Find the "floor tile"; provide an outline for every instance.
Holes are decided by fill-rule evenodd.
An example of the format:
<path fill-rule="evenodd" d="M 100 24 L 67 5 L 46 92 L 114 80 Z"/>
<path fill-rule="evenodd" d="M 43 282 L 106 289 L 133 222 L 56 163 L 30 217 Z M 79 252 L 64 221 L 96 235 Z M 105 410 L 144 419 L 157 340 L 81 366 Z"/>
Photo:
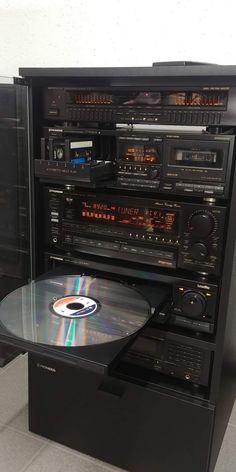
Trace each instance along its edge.
<path fill-rule="evenodd" d="M 236 470 L 236 427 L 229 425 L 228 426 L 223 443 L 218 459 L 215 470 L 214 472 L 235 472 Z"/>
<path fill-rule="evenodd" d="M 76 453 L 71 453 L 67 452 L 64 448 L 56 447 L 49 445 L 42 450 L 32 462 L 23 472 L 66 472 L 64 471 L 73 472 L 107 472 L 110 470 L 111 472 L 120 470 L 121 469 L 114 468 L 100 462 L 101 461 L 97 462 L 82 454 Z"/>
<path fill-rule="evenodd" d="M 125 470 L 108 463 L 104 462 L 103 461 L 70 448 L 61 444 L 51 441 L 50 440 L 50 445 L 55 448 L 59 448 L 60 450 L 70 454 L 72 454 L 79 457 L 94 463 L 95 465 L 95 469 L 94 467 L 95 472 L 98 470 L 100 472 L 100 469 L 98 469 L 98 466 L 102 467 L 102 471 L 113 472 L 128 472 Z"/>
<path fill-rule="evenodd" d="M 28 387 L 27 364 L 28 360 L 27 356 L 20 356 L 19 358 L 14 360 L 12 364 L 7 366 L 2 372 L 0 369 L 0 423 L 5 424 L 9 422 L 24 408 L 28 401 Z"/>
<path fill-rule="evenodd" d="M 45 445 L 42 441 L 17 432 L 5 426 L 0 432 L 0 471 L 5 472 L 21 472 L 33 458 Z"/>
<path fill-rule="evenodd" d="M 26 404 L 22 409 L 18 410 L 13 418 L 9 421 L 7 425 L 10 427 L 11 427 L 20 432 L 28 433 L 28 404 Z"/>
<path fill-rule="evenodd" d="M 236 427 L 236 400 L 231 414 L 231 416 L 229 422 L 229 423 L 235 425 Z"/>

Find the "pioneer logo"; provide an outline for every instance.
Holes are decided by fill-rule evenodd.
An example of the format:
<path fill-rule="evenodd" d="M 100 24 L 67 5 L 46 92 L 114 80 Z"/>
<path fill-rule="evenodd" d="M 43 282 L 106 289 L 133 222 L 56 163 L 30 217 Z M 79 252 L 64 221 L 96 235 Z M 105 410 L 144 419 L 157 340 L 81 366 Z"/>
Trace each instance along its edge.
<path fill-rule="evenodd" d="M 56 369 L 48 366 L 46 365 L 40 364 L 42 363 L 38 363 L 36 364 L 37 368 L 39 368 L 55 373 L 56 371 Z"/>

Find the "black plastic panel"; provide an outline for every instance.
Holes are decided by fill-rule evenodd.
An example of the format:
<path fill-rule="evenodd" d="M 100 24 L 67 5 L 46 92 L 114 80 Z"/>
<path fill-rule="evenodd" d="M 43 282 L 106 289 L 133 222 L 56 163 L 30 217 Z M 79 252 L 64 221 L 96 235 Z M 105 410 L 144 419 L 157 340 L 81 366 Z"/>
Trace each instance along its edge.
<path fill-rule="evenodd" d="M 0 184 L 0 210 L 1 214 L 0 227 L 0 274 L 11 279 L 21 279 L 23 284 L 30 276 L 30 219 L 29 186 L 29 161 L 28 138 L 27 97 L 27 87 L 19 85 L 0 85 L 0 101 L 1 105 L 0 114 L 0 149 L 1 161 Z M 9 279 L 9 286 L 13 285 Z"/>
<path fill-rule="evenodd" d="M 74 367 L 65 368 L 64 363 L 56 362 L 48 357 L 30 356 L 29 363 L 29 426 L 31 431 L 120 467 L 131 472 L 155 471 L 168 472 L 207 472 L 209 448 L 213 423 L 213 408 L 207 408 L 202 402 L 189 402 L 140 386 L 109 377 L 88 373 Z"/>

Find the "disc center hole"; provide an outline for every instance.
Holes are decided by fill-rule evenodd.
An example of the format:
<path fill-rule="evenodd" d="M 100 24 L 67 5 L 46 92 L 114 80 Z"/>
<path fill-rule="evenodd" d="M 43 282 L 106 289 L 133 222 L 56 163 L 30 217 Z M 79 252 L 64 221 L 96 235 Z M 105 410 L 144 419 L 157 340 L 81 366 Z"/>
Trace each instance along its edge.
<path fill-rule="evenodd" d="M 66 305 L 68 309 L 73 310 L 79 310 L 85 307 L 84 306 L 82 303 L 76 302 L 72 302 L 70 303 L 69 303 Z"/>

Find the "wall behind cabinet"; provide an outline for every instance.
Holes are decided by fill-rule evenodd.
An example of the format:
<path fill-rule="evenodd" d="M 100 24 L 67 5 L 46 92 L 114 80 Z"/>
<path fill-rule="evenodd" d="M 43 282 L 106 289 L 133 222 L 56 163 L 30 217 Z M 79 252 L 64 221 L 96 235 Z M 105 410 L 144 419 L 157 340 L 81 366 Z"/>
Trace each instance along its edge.
<path fill-rule="evenodd" d="M 0 75 L 17 75 L 19 65 L 23 67 L 112 66 L 148 66 L 158 60 L 195 60 L 228 64 L 236 64 L 236 51 L 235 4 L 234 0 L 200 0 L 196 1 L 182 0 L 169 0 L 165 2 L 155 0 L 21 0 L 0 0 Z"/>

